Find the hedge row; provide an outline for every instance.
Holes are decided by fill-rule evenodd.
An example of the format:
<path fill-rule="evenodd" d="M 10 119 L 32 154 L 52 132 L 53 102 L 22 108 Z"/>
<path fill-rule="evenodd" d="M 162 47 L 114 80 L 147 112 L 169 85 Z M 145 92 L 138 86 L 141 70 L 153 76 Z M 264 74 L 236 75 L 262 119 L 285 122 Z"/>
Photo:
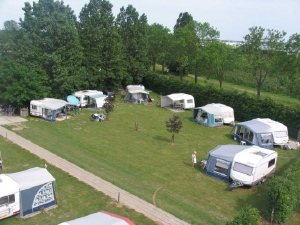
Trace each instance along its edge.
<path fill-rule="evenodd" d="M 242 93 L 235 91 L 237 90 L 228 91 L 214 87 L 210 85 L 203 85 L 197 84 L 184 80 L 180 80 L 175 77 L 153 73 L 149 73 L 143 80 L 143 84 L 146 88 L 162 95 L 166 95 L 174 93 L 185 93 L 193 95 L 195 100 L 195 106 L 197 107 L 212 103 L 221 103 L 229 106 L 234 109 L 235 117 L 236 121 L 245 121 L 257 118 L 269 118 L 273 120 L 278 121 L 284 124 L 288 127 L 290 137 L 297 138 L 298 132 L 300 129 L 300 109 L 291 106 L 287 107 L 269 98 L 267 99 L 259 99 L 254 96 L 248 95 L 246 92 Z"/>
<path fill-rule="evenodd" d="M 300 203 L 300 160 L 298 157 L 294 162 L 289 164 L 288 168 L 280 175 L 276 177 L 268 182 L 267 210 L 267 214 L 270 221 L 275 222 L 282 223 L 286 222 L 291 215 Z"/>

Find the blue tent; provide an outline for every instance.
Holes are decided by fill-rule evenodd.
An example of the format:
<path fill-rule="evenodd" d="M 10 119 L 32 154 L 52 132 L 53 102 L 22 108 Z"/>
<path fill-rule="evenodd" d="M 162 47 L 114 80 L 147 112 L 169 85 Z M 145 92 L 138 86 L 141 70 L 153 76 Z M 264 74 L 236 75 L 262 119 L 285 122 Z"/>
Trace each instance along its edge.
<path fill-rule="evenodd" d="M 32 214 L 48 208 L 54 207 L 56 206 L 55 185 L 55 178 L 44 168 L 35 167 L 27 170 L 6 175 L 16 182 L 19 187 L 20 193 L 20 217 L 26 217 Z"/>
<path fill-rule="evenodd" d="M 206 174 L 215 178 L 228 182 L 230 181 L 230 172 L 233 160 L 236 154 L 250 147 L 251 146 L 231 145 L 220 145 L 215 148 L 208 153 L 208 157 L 206 165 Z"/>

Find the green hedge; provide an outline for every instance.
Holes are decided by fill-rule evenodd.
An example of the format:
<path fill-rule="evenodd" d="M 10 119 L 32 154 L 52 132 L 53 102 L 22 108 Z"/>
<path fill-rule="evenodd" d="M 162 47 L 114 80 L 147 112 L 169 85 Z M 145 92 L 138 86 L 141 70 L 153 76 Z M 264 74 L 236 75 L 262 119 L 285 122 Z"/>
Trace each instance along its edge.
<path fill-rule="evenodd" d="M 195 99 L 195 106 L 197 107 L 212 103 L 221 103 L 229 106 L 234 109 L 235 117 L 236 121 L 244 121 L 256 118 L 269 118 L 273 120 L 278 121 L 284 124 L 288 127 L 290 137 L 297 138 L 298 131 L 300 130 L 300 109 L 291 107 L 287 107 L 275 102 L 271 99 L 259 99 L 249 95 L 245 92 L 241 93 L 234 90 L 230 91 L 226 91 L 209 85 L 203 85 L 197 84 L 184 80 L 180 80 L 173 76 L 164 75 L 153 73 L 149 73 L 143 80 L 143 84 L 147 88 L 153 90 L 153 91 L 162 95 L 166 95 L 174 93 L 185 93 L 193 95 Z"/>
<path fill-rule="evenodd" d="M 268 182 L 267 209 L 267 217 L 273 222 L 283 223 L 287 221 L 287 220 L 291 215 L 299 204 L 300 202 L 300 159 L 296 159 L 293 163 L 290 163 L 288 167 L 281 175 L 277 176 L 273 179 Z"/>

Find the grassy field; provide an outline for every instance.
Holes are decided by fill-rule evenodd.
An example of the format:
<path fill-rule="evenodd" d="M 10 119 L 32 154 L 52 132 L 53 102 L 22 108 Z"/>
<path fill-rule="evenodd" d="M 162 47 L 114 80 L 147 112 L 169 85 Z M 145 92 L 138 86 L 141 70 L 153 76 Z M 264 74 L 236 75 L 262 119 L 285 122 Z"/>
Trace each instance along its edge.
<path fill-rule="evenodd" d="M 90 115 L 93 111 L 86 109 L 82 110 L 76 117 L 70 112 L 70 119 L 53 123 L 44 121 L 38 118 L 29 117 L 27 122 L 13 126 L 7 127 L 20 135 L 77 165 L 147 201 L 192 224 L 222 224 L 233 219 L 239 209 L 246 204 L 250 204 L 258 208 L 263 216 L 266 203 L 266 183 L 250 188 L 239 188 L 232 192 L 228 191 L 228 183 L 206 176 L 198 163 L 195 169 L 191 167 L 191 155 L 194 150 L 198 152 L 197 157 L 198 161 L 205 159 L 209 151 L 221 144 L 237 144 L 231 137 L 232 127 L 226 126 L 215 128 L 204 127 L 192 122 L 192 111 L 176 112 L 183 122 L 183 127 L 180 133 L 175 135 L 175 146 L 170 144 L 171 134 L 167 132 L 165 122 L 172 116 L 174 112 L 154 106 L 124 103 L 118 95 L 115 109 L 109 120 L 102 123 L 95 123 L 90 120 Z M 299 152 L 276 149 L 279 153 L 277 168 L 278 172 L 288 165 L 291 159 L 299 156 Z M 300 224 L 299 212 L 296 212 L 287 224 Z M 63 213 L 74 213 L 71 207 Z M 138 122 L 138 131 L 134 131 L 134 124 Z M 75 190 L 80 192 L 76 182 Z M 91 196 L 97 193 L 91 189 Z"/>
<path fill-rule="evenodd" d="M 17 216 L 11 217 L 0 221 L 0 225 L 56 225 L 59 223 L 70 220 L 103 210 L 113 212 L 129 218 L 137 224 L 143 224 L 154 225 L 155 223 L 144 216 L 131 209 L 125 207 L 109 197 L 95 190 L 89 186 L 81 182 L 62 171 L 48 164 L 48 171 L 56 178 L 56 197 L 59 205 L 55 208 L 25 219 L 21 219 Z M 13 173 L 35 167 L 44 167 L 46 162 L 33 155 L 27 151 L 1 137 L 0 138 L 0 148 L 4 162 L 4 170 L 0 171 L 2 173 Z"/>

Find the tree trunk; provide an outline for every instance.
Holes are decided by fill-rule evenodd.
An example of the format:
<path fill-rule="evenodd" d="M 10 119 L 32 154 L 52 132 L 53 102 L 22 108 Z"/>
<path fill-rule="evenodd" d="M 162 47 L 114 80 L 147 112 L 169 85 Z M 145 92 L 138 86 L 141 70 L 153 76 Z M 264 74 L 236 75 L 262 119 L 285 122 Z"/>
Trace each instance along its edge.
<path fill-rule="evenodd" d="M 196 85 L 198 81 L 197 77 L 198 79 L 198 75 L 196 71 L 195 72 L 195 76 L 194 74 L 195 78 L 194 76 L 195 83 Z"/>
<path fill-rule="evenodd" d="M 219 84 L 221 90 L 222 87 L 222 79 L 219 79 Z"/>
<path fill-rule="evenodd" d="M 261 82 L 258 82 L 257 85 L 257 98 L 260 98 L 261 92 L 261 88 L 262 86 Z"/>

